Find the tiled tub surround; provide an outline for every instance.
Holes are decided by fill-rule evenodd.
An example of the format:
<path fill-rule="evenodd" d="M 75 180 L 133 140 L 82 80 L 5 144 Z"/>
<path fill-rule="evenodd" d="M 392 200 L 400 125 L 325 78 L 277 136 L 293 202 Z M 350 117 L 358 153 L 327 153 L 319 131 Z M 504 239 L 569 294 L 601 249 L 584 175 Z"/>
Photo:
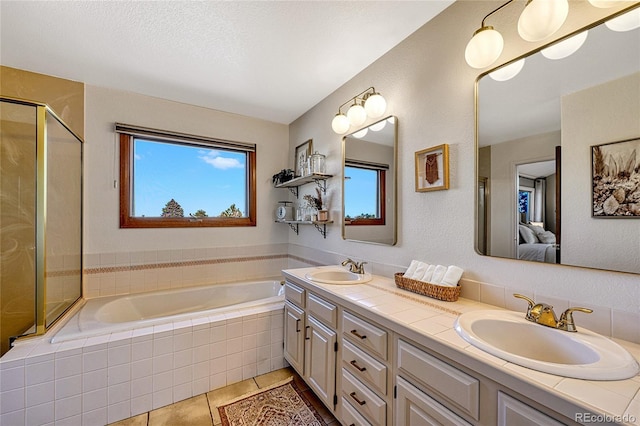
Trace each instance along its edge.
<path fill-rule="evenodd" d="M 0 360 L 0 425 L 100 425 L 123 419 L 283 367 L 283 317 L 282 304 L 261 309 L 254 308 L 241 311 L 197 318 L 56 344 L 49 343 L 50 335 L 40 338 L 22 340 Z"/>
<path fill-rule="evenodd" d="M 525 396 L 530 393 L 536 401 L 572 419 L 572 413 L 565 412 L 568 402 L 581 411 L 593 413 L 615 420 L 600 423 L 618 423 L 640 425 L 640 375 L 627 380 L 613 381 L 594 381 L 566 378 L 525 368 L 490 355 L 472 346 L 461 338 L 453 328 L 454 319 L 461 313 L 474 310 L 496 308 L 486 304 L 461 298 L 456 302 L 443 302 L 398 289 L 392 279 L 378 276 L 368 283 L 349 285 L 333 285 L 310 282 L 303 277 L 312 269 L 301 268 L 285 271 L 285 276 L 297 284 L 309 289 L 315 294 L 346 309 L 433 350 L 443 348 L 443 354 L 459 364 L 473 369 L 486 377 L 511 388 Z M 616 339 L 624 347 L 640 361 L 640 345 Z M 578 325 L 587 328 L 581 321 Z"/>

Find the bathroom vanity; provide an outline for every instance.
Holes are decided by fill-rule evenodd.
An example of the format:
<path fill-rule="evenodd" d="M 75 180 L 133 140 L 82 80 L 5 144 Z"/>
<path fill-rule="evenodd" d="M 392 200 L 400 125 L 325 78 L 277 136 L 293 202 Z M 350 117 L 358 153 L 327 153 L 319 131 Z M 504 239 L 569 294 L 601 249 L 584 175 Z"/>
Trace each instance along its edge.
<path fill-rule="evenodd" d="M 320 268 L 303 268 L 283 271 L 286 281 L 284 340 L 285 358 L 344 425 L 541 425 L 582 424 L 598 419 L 605 423 L 639 424 L 640 377 L 613 382 L 602 382 L 571 379 L 524 368 L 478 350 L 459 337 L 453 328 L 455 319 L 462 313 L 492 307 L 462 298 L 457 302 L 442 302 L 396 288 L 392 279 L 376 276 L 366 283 L 336 285 L 314 282 L 306 277 Z"/>

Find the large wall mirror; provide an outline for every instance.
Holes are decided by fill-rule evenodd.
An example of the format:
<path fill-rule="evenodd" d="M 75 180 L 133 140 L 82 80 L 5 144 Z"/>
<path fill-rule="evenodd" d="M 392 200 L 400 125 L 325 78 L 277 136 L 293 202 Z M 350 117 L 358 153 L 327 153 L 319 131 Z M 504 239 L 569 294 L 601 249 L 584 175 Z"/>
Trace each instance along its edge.
<path fill-rule="evenodd" d="M 556 59 L 561 40 L 524 57 L 524 65 L 516 76 L 506 80 L 499 74 L 510 70 L 505 66 L 481 75 L 476 86 L 477 144 L 476 250 L 483 255 L 635 273 L 640 273 L 640 215 L 599 217 L 595 213 L 599 189 L 592 175 L 594 146 L 608 144 L 622 148 L 607 154 L 606 162 L 630 173 L 609 176 L 613 183 L 607 191 L 623 187 L 627 205 L 637 203 L 636 212 L 640 206 L 640 142 L 616 143 L 640 138 L 640 28 L 622 30 L 612 18 L 576 33 L 574 40 L 587 36 L 580 48 L 568 57 Z M 640 7 L 635 7 L 630 12 L 617 14 L 614 18 L 640 13 Z"/>
<path fill-rule="evenodd" d="M 397 190 L 396 185 L 397 141 L 397 117 L 389 116 L 343 138 L 343 178 L 342 233 L 343 239 L 379 244 L 394 245 L 397 240 Z"/>

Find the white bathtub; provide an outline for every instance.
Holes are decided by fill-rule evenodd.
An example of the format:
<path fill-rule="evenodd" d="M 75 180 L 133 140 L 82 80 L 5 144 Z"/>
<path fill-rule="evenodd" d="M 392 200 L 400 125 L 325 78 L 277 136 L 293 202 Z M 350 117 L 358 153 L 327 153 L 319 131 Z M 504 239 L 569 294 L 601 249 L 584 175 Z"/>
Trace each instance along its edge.
<path fill-rule="evenodd" d="M 271 309 L 278 306 L 282 307 L 284 302 L 284 287 L 280 281 L 269 280 L 210 285 L 129 295 L 105 297 L 88 300 L 85 304 L 51 339 L 51 343 L 58 343 L 66 341 L 97 336 L 112 333 L 208 317 L 222 318 L 226 315 L 236 316 L 251 311 L 259 312 L 260 308 Z"/>

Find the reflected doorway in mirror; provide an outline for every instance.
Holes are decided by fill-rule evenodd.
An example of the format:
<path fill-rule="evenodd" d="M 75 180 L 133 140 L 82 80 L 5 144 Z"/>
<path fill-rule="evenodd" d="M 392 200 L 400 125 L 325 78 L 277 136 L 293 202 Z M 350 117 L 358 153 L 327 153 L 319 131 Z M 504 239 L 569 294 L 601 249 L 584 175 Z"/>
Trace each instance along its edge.
<path fill-rule="evenodd" d="M 448 144 L 443 144 L 415 152 L 415 188 L 416 192 L 423 192 L 439 190 L 445 190 L 449 188 L 449 165 Z"/>

